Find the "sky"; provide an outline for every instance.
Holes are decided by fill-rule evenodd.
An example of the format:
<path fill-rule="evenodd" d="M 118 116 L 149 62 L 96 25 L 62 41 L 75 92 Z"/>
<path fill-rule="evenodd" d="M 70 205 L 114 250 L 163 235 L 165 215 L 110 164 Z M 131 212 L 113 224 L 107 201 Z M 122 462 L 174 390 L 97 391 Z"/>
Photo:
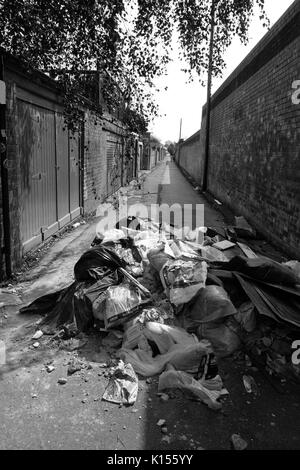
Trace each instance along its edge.
<path fill-rule="evenodd" d="M 182 117 L 182 138 L 185 139 L 197 132 L 201 126 L 202 107 L 206 101 L 206 87 L 203 87 L 195 81 L 192 83 L 187 83 L 187 76 L 180 70 L 182 65 L 176 57 L 173 62 L 168 65 L 168 76 L 163 78 L 162 84 L 168 87 L 168 91 L 162 91 L 156 96 L 160 107 L 160 113 L 162 117 L 156 118 L 154 122 L 150 128 L 152 133 L 156 136 L 163 142 L 168 140 L 175 141 L 179 139 L 180 120 Z M 253 20 L 249 33 L 249 42 L 246 46 L 242 44 L 238 38 L 235 38 L 232 44 L 225 54 L 225 61 L 227 65 L 222 78 L 214 79 L 212 91 L 214 92 L 234 70 L 260 40 L 267 32 L 257 15 Z M 265 7 L 272 27 L 275 23 L 290 6 L 295 0 L 265 0 Z"/>

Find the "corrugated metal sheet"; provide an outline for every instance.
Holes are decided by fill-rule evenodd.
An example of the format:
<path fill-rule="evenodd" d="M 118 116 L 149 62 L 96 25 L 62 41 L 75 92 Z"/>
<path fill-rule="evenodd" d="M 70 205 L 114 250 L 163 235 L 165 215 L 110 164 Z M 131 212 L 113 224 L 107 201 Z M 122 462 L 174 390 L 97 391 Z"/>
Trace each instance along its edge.
<path fill-rule="evenodd" d="M 79 137 L 77 133 L 70 138 L 69 132 L 66 128 L 62 114 L 54 111 L 19 99 L 17 104 L 18 118 L 18 141 L 22 182 L 20 190 L 21 194 L 21 229 L 24 251 L 28 251 L 39 243 L 53 234 L 61 227 L 80 214 L 80 190 L 79 173 L 80 161 Z"/>
<path fill-rule="evenodd" d="M 48 233 L 52 230 L 57 230 L 56 190 L 55 151 L 55 124 L 53 112 L 38 107 L 18 100 L 19 132 L 19 143 L 20 161 L 22 176 L 21 192 L 22 196 L 21 200 L 22 204 L 21 209 L 21 231 L 25 250 L 30 248 L 35 244 L 42 240 L 42 232 Z"/>

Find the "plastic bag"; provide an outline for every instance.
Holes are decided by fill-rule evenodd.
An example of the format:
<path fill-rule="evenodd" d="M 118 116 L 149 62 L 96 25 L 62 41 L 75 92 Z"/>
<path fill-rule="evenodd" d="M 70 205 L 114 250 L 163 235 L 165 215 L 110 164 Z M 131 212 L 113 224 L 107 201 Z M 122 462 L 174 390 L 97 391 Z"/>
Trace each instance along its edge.
<path fill-rule="evenodd" d="M 123 239 L 127 238 L 123 230 L 117 229 L 112 229 L 105 232 L 104 233 L 104 237 L 102 241 L 102 245 L 103 244 L 110 242 L 117 242 Z"/>
<path fill-rule="evenodd" d="M 124 364 L 121 360 L 112 377 L 110 379 L 107 387 L 103 395 L 103 400 L 118 404 L 133 405 L 137 399 L 138 389 L 138 379 L 131 365 L 132 364 Z"/>
<path fill-rule="evenodd" d="M 42 325 L 47 325 L 48 328 L 54 330 L 58 327 L 75 323 L 78 329 L 81 331 L 88 329 L 93 323 L 93 318 L 92 309 L 87 303 L 85 297 L 85 289 L 89 287 L 91 283 L 79 282 L 74 282 L 69 286 L 57 292 L 45 295 L 37 299 L 29 305 L 21 309 L 19 313 L 27 313 L 31 314 L 37 313 L 45 315 L 41 324 Z"/>
<path fill-rule="evenodd" d="M 196 294 L 199 290 L 205 286 L 207 275 L 207 264 L 203 261 L 198 262 L 192 261 L 177 260 L 173 261 L 169 260 L 163 267 L 160 272 L 160 277 L 166 293 L 170 299 L 171 303 L 177 306 L 189 302 Z"/>
<path fill-rule="evenodd" d="M 216 401 L 222 394 L 220 390 L 220 385 L 218 381 L 217 385 L 215 390 L 206 388 L 204 384 L 201 380 L 199 381 L 195 380 L 192 376 L 186 373 L 181 371 L 170 370 L 165 372 L 160 375 L 159 380 L 158 390 L 160 391 L 173 388 L 182 390 L 192 399 L 199 400 L 204 403 L 210 408 L 216 410 L 220 409 L 222 406 L 222 404 Z"/>
<path fill-rule="evenodd" d="M 211 285 L 200 290 L 188 305 L 186 305 L 183 312 L 186 321 L 185 324 L 188 331 L 195 331 L 200 324 L 219 320 L 236 313 L 236 310 L 229 298 L 228 294 L 221 286 Z"/>
<path fill-rule="evenodd" d="M 104 319 L 105 297 L 105 293 L 108 287 L 113 285 L 117 285 L 119 281 L 117 272 L 108 275 L 104 277 L 91 286 L 88 287 L 82 291 L 82 300 L 93 314 L 94 318 L 103 321 Z"/>
<path fill-rule="evenodd" d="M 230 356 L 237 350 L 241 347 L 241 341 L 238 335 L 237 330 L 231 322 L 227 321 L 225 322 L 213 322 L 205 323 L 199 326 L 197 332 L 198 338 L 201 340 L 205 339 L 210 341 L 212 345 L 215 355 L 220 358 Z"/>
<path fill-rule="evenodd" d="M 193 345 L 198 342 L 197 337 L 186 332 L 184 329 L 172 326 L 162 324 L 154 322 L 148 322 L 144 330 L 144 334 L 147 339 L 154 342 L 157 346 L 161 354 L 168 352 L 174 344 L 187 345 Z"/>
<path fill-rule="evenodd" d="M 167 240 L 164 234 L 158 231 L 154 232 L 150 230 L 142 231 L 134 237 L 134 244 L 137 248 L 143 260 L 148 260 L 147 256 L 150 251 L 154 249 L 158 250 L 163 249 L 164 245 Z"/>
<path fill-rule="evenodd" d="M 293 272 L 298 278 L 298 284 L 300 284 L 300 262 L 295 260 L 294 260 L 283 263 L 282 263 L 283 265 L 291 269 Z"/>
<path fill-rule="evenodd" d="M 130 285 L 127 283 L 123 283 L 119 285 L 109 287 L 106 292 L 106 297 L 104 317 L 105 327 L 108 329 L 126 322 L 131 318 L 139 314 L 140 307 L 150 301 L 149 297 L 143 296 L 141 292 L 134 286 Z"/>
<path fill-rule="evenodd" d="M 168 254 L 165 251 L 163 247 L 158 248 L 150 250 L 147 256 L 149 261 L 151 265 L 155 270 L 155 271 L 159 273 L 165 264 L 170 260 L 172 260 L 172 257 Z"/>
<path fill-rule="evenodd" d="M 189 345 L 174 344 L 168 352 L 153 358 L 151 353 L 138 349 L 133 351 L 125 349 L 121 349 L 118 353 L 119 356 L 124 362 L 132 364 L 135 372 L 145 377 L 150 377 L 160 374 L 165 368 L 167 364 L 170 364 L 178 370 L 197 372 L 202 357 L 212 353 L 212 348 L 209 342 L 205 341 L 201 341 L 201 342 Z"/>
<path fill-rule="evenodd" d="M 122 348 L 127 349 L 133 349 L 137 347 L 139 343 L 140 339 L 143 334 L 143 329 L 144 329 L 143 325 L 137 322 L 127 328 L 124 335 L 123 340 Z"/>
<path fill-rule="evenodd" d="M 100 245 L 96 246 L 84 253 L 74 267 L 74 273 L 76 281 L 96 280 L 101 279 L 110 272 L 114 271 L 119 268 L 125 268 L 126 265 L 124 261 L 120 259 L 114 251 L 106 246 Z"/>

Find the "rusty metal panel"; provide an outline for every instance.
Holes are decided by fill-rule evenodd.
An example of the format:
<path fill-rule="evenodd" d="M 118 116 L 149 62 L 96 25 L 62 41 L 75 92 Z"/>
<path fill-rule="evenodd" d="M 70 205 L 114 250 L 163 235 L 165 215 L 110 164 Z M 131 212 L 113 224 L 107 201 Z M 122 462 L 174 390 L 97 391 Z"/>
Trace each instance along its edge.
<path fill-rule="evenodd" d="M 18 100 L 18 122 L 19 148 L 21 172 L 21 232 L 25 251 L 29 250 L 43 239 L 48 237 L 57 230 L 56 183 L 55 154 L 55 125 L 54 114 L 52 111 Z"/>
<path fill-rule="evenodd" d="M 57 210 L 59 229 L 71 221 L 70 210 L 70 194 L 69 167 L 69 136 L 68 129 L 65 123 L 63 115 L 57 112 L 55 116 L 56 126 L 56 160 L 57 182 Z"/>
<path fill-rule="evenodd" d="M 80 175 L 79 171 L 80 167 L 80 147 L 79 136 L 78 132 L 74 133 L 70 132 L 69 135 L 69 146 L 70 178 L 70 210 L 71 218 L 73 219 L 79 216 L 81 212 L 80 205 Z"/>

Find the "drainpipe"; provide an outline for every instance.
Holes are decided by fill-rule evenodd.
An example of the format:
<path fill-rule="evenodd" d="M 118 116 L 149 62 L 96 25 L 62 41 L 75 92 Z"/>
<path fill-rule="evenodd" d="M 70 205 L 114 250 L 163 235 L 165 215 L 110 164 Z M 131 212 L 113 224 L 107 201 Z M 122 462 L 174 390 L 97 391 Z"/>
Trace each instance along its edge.
<path fill-rule="evenodd" d="M 204 165 L 203 176 L 203 181 L 202 190 L 206 192 L 208 185 L 208 173 L 209 159 L 210 137 L 211 109 L 211 95 L 212 79 L 213 57 L 214 36 L 215 24 L 215 18 L 216 4 L 217 0 L 212 0 L 211 11 L 211 24 L 210 41 L 209 62 L 208 75 L 207 96 L 206 119 L 206 128 L 205 151 Z"/>
<path fill-rule="evenodd" d="M 9 279 L 12 273 L 11 264 L 11 244 L 10 225 L 9 202 L 8 172 L 7 149 L 6 122 L 6 86 L 4 80 L 4 60 L 2 55 L 0 58 L 0 147 L 1 169 L 2 202 L 3 223 L 4 237 L 4 249 L 5 259 L 6 275 Z"/>

